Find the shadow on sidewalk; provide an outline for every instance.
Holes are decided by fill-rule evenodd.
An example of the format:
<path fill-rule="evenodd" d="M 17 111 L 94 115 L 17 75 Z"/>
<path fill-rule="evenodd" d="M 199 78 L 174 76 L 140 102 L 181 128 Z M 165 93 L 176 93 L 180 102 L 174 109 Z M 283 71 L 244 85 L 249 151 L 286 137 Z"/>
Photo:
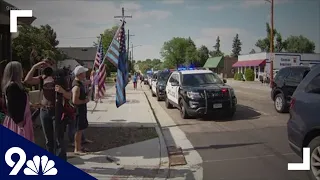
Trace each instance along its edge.
<path fill-rule="evenodd" d="M 231 148 L 236 147 L 249 146 L 254 145 L 265 144 L 261 142 L 256 142 L 258 143 L 247 143 L 231 144 L 220 144 L 205 146 L 198 146 L 193 148 L 183 149 L 184 151 L 197 150 L 201 150 L 214 149 L 218 149 Z"/>

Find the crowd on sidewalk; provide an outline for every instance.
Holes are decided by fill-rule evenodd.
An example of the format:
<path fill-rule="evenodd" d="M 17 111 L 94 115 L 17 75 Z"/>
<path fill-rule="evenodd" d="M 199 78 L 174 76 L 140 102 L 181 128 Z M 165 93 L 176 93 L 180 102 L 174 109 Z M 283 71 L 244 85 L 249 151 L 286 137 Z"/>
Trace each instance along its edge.
<path fill-rule="evenodd" d="M 17 61 L 12 61 L 7 64 L 4 70 L 1 86 L 2 93 L 1 100 L 1 111 L 3 114 L 3 126 L 22 136 L 30 141 L 35 143 L 33 124 L 33 119 L 31 111 L 31 107 L 35 107 L 40 111 L 39 115 L 43 133 L 46 143 L 46 150 L 67 161 L 66 146 L 64 142 L 64 137 L 67 133 L 70 143 L 74 145 L 74 153 L 77 155 L 84 155 L 88 151 L 81 145 L 84 143 L 93 143 L 84 137 L 84 130 L 88 128 L 87 109 L 87 103 L 91 100 L 102 103 L 102 99 L 97 90 L 98 88 L 95 82 L 95 72 L 92 72 L 90 80 L 87 80 L 86 75 L 88 69 L 82 66 L 78 66 L 72 70 L 67 68 L 61 69 L 56 68 L 53 60 L 46 59 L 39 62 L 32 67 L 23 80 L 23 71 L 21 63 Z M 27 86 L 37 86 L 38 84 L 40 88 L 40 100 L 39 104 L 30 104 Z M 39 76 L 34 76 L 35 72 L 38 72 Z"/>

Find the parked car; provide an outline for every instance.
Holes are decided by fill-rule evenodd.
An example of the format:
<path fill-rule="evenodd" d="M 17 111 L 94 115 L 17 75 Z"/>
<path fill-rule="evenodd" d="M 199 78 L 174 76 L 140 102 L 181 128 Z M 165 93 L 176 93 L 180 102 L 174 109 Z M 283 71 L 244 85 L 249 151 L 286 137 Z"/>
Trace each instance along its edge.
<path fill-rule="evenodd" d="M 288 112 L 290 103 L 291 97 L 297 87 L 302 80 L 307 74 L 310 70 L 310 67 L 302 66 L 293 66 L 289 67 L 285 67 L 279 70 L 279 71 L 275 77 L 273 82 L 271 82 L 271 87 L 272 89 L 271 94 L 271 98 L 274 102 L 274 106 L 277 112 L 281 113 Z"/>
<path fill-rule="evenodd" d="M 148 84 L 148 75 L 144 75 L 144 82 L 143 80 L 145 86 L 146 85 Z"/>
<path fill-rule="evenodd" d="M 209 70 L 184 70 L 172 72 L 168 80 L 166 87 L 165 102 L 166 108 L 176 107 L 180 110 L 180 114 L 183 119 L 211 114 L 218 113 L 222 112 L 225 116 L 225 117 L 232 118 L 236 111 L 237 98 L 236 97 L 233 88 L 225 84 L 227 80 L 221 80 L 218 75 Z"/>
<path fill-rule="evenodd" d="M 167 81 L 171 73 L 172 72 L 168 70 L 164 70 L 162 71 L 158 71 L 157 75 L 156 76 L 156 80 L 153 84 L 152 82 L 152 88 L 151 90 L 152 96 L 157 97 L 158 102 L 159 101 L 165 98 L 165 89 Z"/>
<path fill-rule="evenodd" d="M 315 66 L 314 66 L 305 78 L 301 82 L 294 93 L 291 99 L 290 108 L 290 116 L 289 120 L 287 124 L 288 138 L 290 147 L 302 158 L 302 151 L 304 147 L 309 147 L 311 155 L 310 157 L 311 167 L 311 171 L 308 172 L 312 180 L 320 179 L 320 173 L 319 175 L 320 168 L 319 163 L 320 165 L 320 123 L 319 119 L 320 115 L 320 65 Z"/>

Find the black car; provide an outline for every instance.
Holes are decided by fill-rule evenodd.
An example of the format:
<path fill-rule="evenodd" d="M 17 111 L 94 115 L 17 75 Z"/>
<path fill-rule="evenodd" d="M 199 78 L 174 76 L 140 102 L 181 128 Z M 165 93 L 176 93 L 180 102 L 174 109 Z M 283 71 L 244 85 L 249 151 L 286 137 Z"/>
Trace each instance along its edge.
<path fill-rule="evenodd" d="M 216 74 L 209 70 L 187 70 L 183 71 L 176 71 L 172 73 L 168 80 L 166 87 L 166 94 L 165 99 L 166 107 L 170 108 L 173 106 L 177 107 L 180 111 L 181 117 L 184 119 L 190 117 L 194 117 L 217 113 L 222 112 L 227 118 L 232 118 L 235 113 L 236 109 L 237 99 L 234 92 L 233 88 L 225 84 L 227 80 L 221 80 Z"/>
<path fill-rule="evenodd" d="M 320 164 L 320 155 L 319 151 L 320 147 L 320 120 L 319 122 L 320 113 L 320 65 L 316 65 L 311 68 L 311 70 L 305 78 L 301 82 L 292 96 L 290 106 L 290 113 L 289 120 L 287 123 L 287 127 L 289 144 L 293 151 L 297 153 L 301 158 L 308 158 L 303 156 L 303 148 L 310 148 L 310 159 L 311 171 L 307 171 L 312 180 L 320 179 L 320 174 L 318 173 L 320 169 L 319 162 Z"/>
<path fill-rule="evenodd" d="M 274 106 L 277 112 L 281 113 L 288 112 L 289 108 L 290 101 L 293 94 L 297 87 L 305 76 L 307 75 L 310 70 L 310 67 L 302 66 L 293 66 L 289 67 L 285 67 L 279 70 L 273 81 L 271 84 L 272 91 L 271 92 L 271 98 L 274 102 Z"/>
<path fill-rule="evenodd" d="M 157 75 L 157 79 L 155 96 L 156 96 L 158 101 L 163 100 L 165 97 L 165 90 L 167 81 L 171 73 L 169 70 L 164 70 L 162 71 L 158 71 Z"/>

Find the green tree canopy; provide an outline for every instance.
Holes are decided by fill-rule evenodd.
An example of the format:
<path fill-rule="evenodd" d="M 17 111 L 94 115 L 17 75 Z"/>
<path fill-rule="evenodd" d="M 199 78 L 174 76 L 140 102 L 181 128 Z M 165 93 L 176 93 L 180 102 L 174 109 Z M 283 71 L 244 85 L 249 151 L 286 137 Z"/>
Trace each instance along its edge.
<path fill-rule="evenodd" d="M 204 63 L 205 64 L 209 57 L 209 51 L 207 47 L 203 45 L 197 50 L 197 53 L 199 62 L 198 66 L 201 67 L 203 67 Z"/>
<path fill-rule="evenodd" d="M 239 56 L 242 49 L 241 48 L 242 43 L 241 42 L 239 38 L 239 36 L 237 33 L 236 36 L 234 38 L 232 46 L 232 57 L 237 57 Z"/>
<path fill-rule="evenodd" d="M 220 47 L 221 46 L 220 43 L 220 37 L 218 36 L 216 40 L 216 44 L 212 47 L 214 47 L 214 50 L 210 52 L 210 56 L 213 57 L 217 57 L 222 56 L 225 54 L 221 52 Z"/>
<path fill-rule="evenodd" d="M 307 38 L 301 35 L 299 36 L 292 36 L 288 37 L 285 41 L 285 48 L 286 52 L 293 53 L 314 53 L 315 47 L 315 46 L 314 42 L 313 42 Z"/>
<path fill-rule="evenodd" d="M 152 59 L 147 59 L 144 61 L 140 61 L 142 60 L 137 61 L 137 65 L 139 66 L 139 70 L 143 73 L 146 73 L 146 71 L 151 70 L 153 68 L 155 70 L 159 70 L 163 69 L 161 60 L 160 59 L 156 59 L 150 60 Z"/>
<path fill-rule="evenodd" d="M 192 38 L 188 38 L 174 37 L 169 41 L 165 42 L 161 50 L 161 54 L 164 59 L 166 63 L 165 64 L 170 67 L 177 67 L 182 64 L 188 63 L 189 60 L 190 62 L 195 55 L 193 51 L 197 50 L 193 46 L 194 43 L 189 40 Z M 187 62 L 187 57 L 188 59 L 188 61 Z"/>
<path fill-rule="evenodd" d="M 34 50 L 38 56 L 43 58 L 48 57 L 57 60 L 62 57 L 61 53 L 57 50 L 56 46 L 60 43 L 56 39 L 56 32 L 48 25 L 41 26 L 40 28 L 33 26 L 23 25 L 18 27 L 19 35 L 17 38 L 13 39 L 12 43 L 13 59 L 20 61 L 25 69 L 30 68 L 36 61 L 40 59 L 34 59 L 30 56 L 32 51 Z"/>

